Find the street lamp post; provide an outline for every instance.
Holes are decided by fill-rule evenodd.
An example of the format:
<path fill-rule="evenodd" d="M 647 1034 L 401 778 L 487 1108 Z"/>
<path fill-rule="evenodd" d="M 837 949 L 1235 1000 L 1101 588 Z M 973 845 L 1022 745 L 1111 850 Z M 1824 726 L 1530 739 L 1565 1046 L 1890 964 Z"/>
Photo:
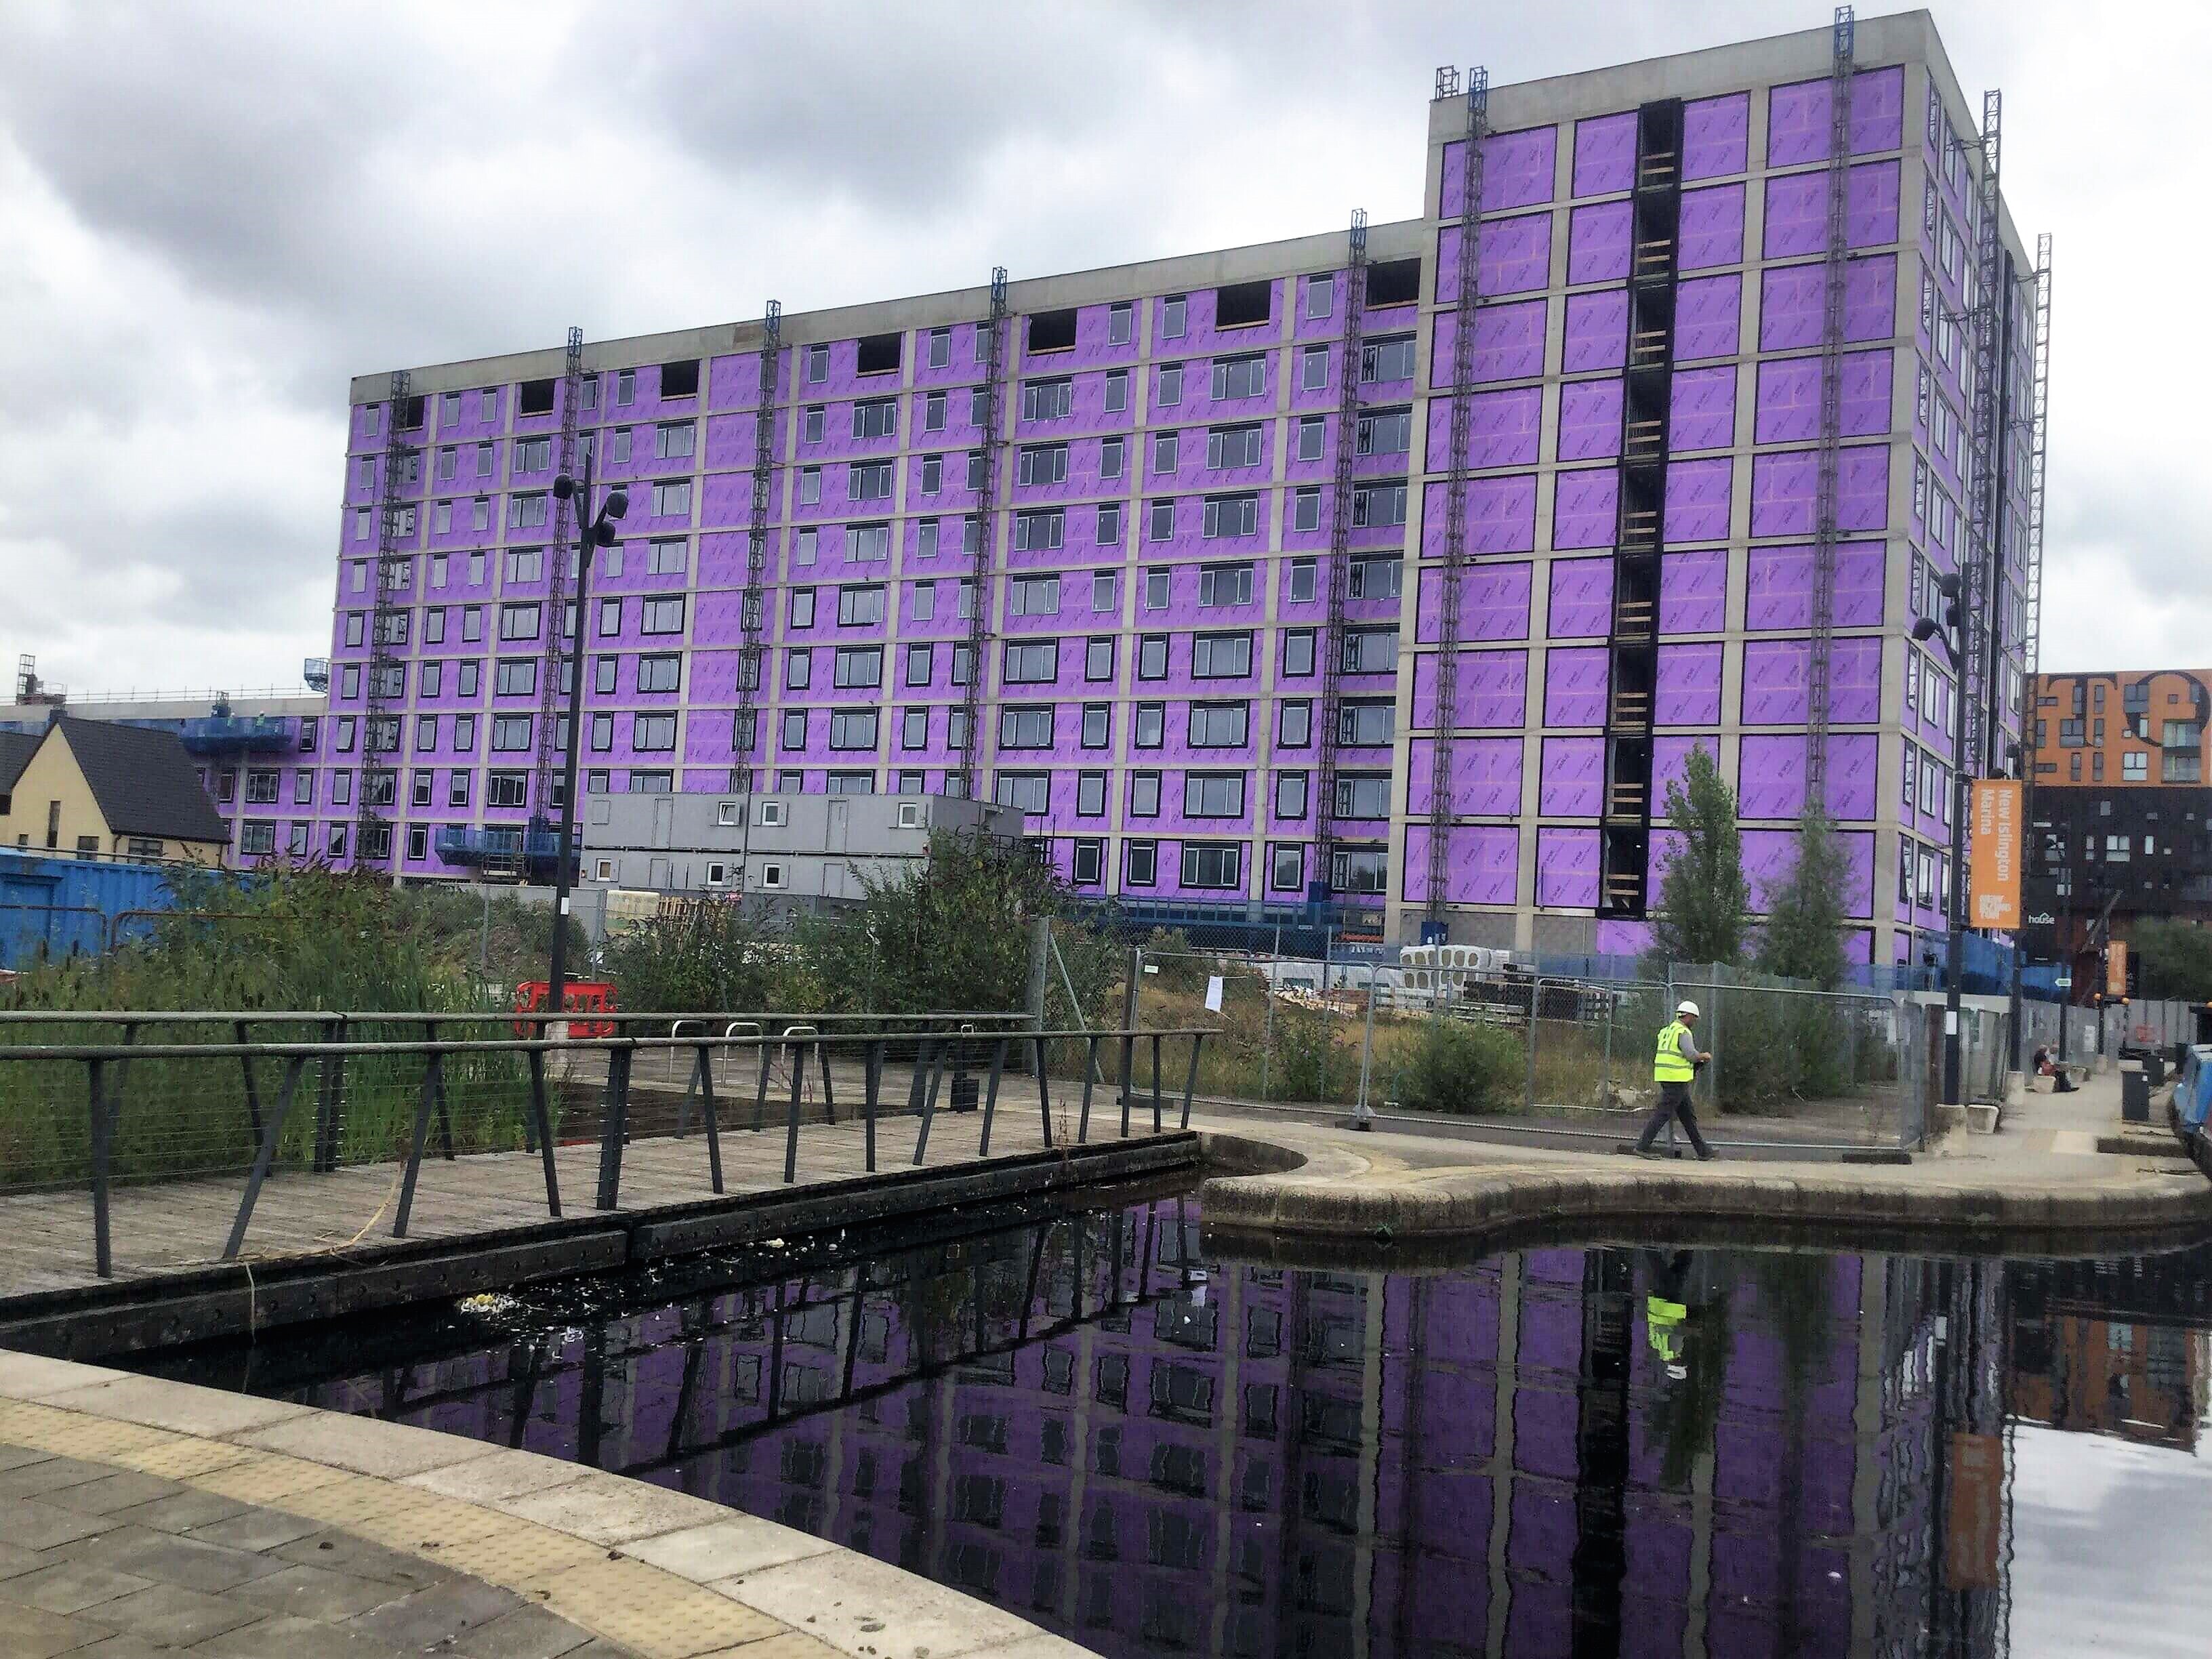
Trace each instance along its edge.
<path fill-rule="evenodd" d="M 618 485 L 609 493 L 596 518 L 591 517 L 594 456 L 589 446 L 584 454 L 580 483 L 565 473 L 556 477 L 552 488 L 556 499 L 575 498 L 574 520 L 578 526 L 575 626 L 568 653 L 570 667 L 567 739 L 563 746 L 563 789 L 556 848 L 555 924 L 550 954 L 547 1006 L 556 1018 L 563 1012 L 566 977 L 566 927 L 570 910 L 572 844 L 574 831 L 580 735 L 580 713 L 585 676 L 582 642 L 586 636 L 589 584 L 594 553 L 599 548 L 614 545 L 617 538 L 613 522 L 626 515 L 628 493 Z M 550 626 L 560 629 L 565 618 L 550 617 Z M 563 556 L 566 550 L 556 550 L 555 557 Z"/>
<path fill-rule="evenodd" d="M 1946 900 L 1947 933 L 1945 1027 L 1942 1088 L 1944 1104 L 1962 1104 L 1961 994 L 1966 908 L 1966 830 L 1971 799 L 1971 782 L 1966 766 L 1966 683 L 1960 580 L 1956 573 L 1937 573 L 1936 580 L 1947 603 L 1943 621 L 1924 617 L 1913 626 L 1915 641 L 1939 640 L 1954 672 L 1950 881 Z"/>

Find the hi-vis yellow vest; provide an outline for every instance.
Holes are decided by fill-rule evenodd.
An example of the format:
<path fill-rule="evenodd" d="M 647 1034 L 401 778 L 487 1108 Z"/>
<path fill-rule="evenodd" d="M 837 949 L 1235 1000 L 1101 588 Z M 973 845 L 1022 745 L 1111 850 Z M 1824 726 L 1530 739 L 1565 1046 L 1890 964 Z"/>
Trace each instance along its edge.
<path fill-rule="evenodd" d="M 1654 1064 L 1654 1079 L 1660 1082 L 1687 1082 L 1694 1077 L 1694 1068 L 1690 1061 L 1682 1056 L 1680 1048 L 1680 1040 L 1689 1035 L 1687 1028 L 1678 1019 L 1659 1031 Z"/>
<path fill-rule="evenodd" d="M 1682 1325 L 1686 1316 L 1687 1308 L 1654 1293 L 1647 1297 L 1647 1341 L 1665 1364 L 1680 1364 L 1682 1350 Z"/>

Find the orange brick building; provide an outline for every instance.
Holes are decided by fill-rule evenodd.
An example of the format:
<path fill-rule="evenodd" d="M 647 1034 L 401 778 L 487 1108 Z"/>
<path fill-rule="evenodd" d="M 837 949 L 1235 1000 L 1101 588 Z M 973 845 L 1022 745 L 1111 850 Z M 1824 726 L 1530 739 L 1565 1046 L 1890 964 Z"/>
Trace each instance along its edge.
<path fill-rule="evenodd" d="M 2035 752 L 2034 782 L 2039 788 L 2051 785 L 2160 787 L 2200 785 L 2208 780 L 2205 744 L 2212 722 L 2212 671 L 2161 670 L 2039 676 L 2033 739 Z"/>

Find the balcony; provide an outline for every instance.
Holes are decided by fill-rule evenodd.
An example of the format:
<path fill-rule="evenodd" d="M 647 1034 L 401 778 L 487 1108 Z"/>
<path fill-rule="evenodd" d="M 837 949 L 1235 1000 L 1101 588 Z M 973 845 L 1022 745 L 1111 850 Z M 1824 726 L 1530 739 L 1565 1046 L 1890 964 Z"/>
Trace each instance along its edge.
<path fill-rule="evenodd" d="M 213 716 L 185 720 L 180 724 L 179 737 L 185 750 L 193 755 L 210 756 L 297 749 L 299 721 L 292 716 Z"/>

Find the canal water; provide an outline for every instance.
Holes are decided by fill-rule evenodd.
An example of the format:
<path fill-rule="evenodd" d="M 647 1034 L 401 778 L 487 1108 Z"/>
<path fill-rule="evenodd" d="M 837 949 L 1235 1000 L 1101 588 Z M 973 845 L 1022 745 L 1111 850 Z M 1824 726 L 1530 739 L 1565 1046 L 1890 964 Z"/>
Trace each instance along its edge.
<path fill-rule="evenodd" d="M 2212 1248 L 2105 1261 L 1923 1257 L 1741 1249 L 1540 1248 L 1495 1253 L 1443 1272 L 1300 1271 L 1206 1249 L 1194 1200 L 1171 1194 L 1029 1214 L 988 1233 L 854 1254 L 769 1249 L 457 1307 L 173 1353 L 141 1368 L 530 1449 L 694 1493 L 871 1553 L 1000 1604 L 1106 1656 L 2203 1656 L 2212 1644 L 2212 1463 L 2206 1454 Z"/>

